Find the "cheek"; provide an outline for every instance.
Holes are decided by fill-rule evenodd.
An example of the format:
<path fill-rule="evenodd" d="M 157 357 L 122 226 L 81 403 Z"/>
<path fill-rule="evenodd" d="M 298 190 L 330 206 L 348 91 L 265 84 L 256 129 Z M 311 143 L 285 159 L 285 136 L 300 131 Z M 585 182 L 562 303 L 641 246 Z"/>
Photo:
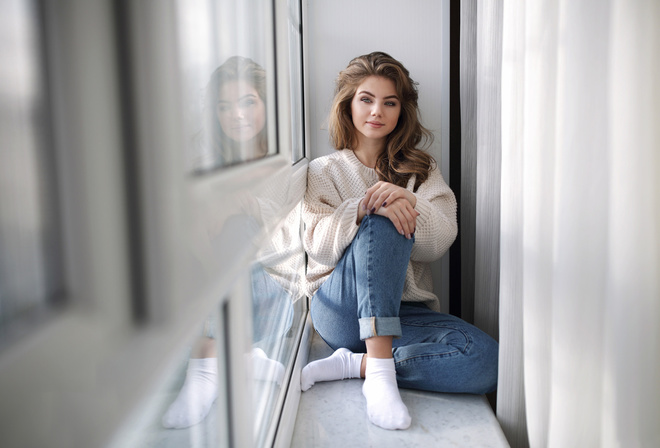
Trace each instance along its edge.
<path fill-rule="evenodd" d="M 356 114 L 352 114 L 351 119 L 352 125 L 353 123 L 354 128 L 359 128 L 359 121 L 360 120 L 356 119 Z"/>
<path fill-rule="evenodd" d="M 230 123 L 231 121 L 227 114 L 224 114 L 219 112 L 217 115 L 218 121 L 224 133 L 228 133 L 231 127 Z"/>
<path fill-rule="evenodd" d="M 355 102 L 353 102 L 351 103 L 350 114 L 351 120 L 355 123 L 358 117 L 359 118 L 361 114 L 361 112 L 360 104 Z"/>
<path fill-rule="evenodd" d="M 351 117 L 357 117 L 361 115 L 362 113 L 363 107 L 361 107 L 364 103 L 354 100 L 351 102 L 350 113 Z"/>

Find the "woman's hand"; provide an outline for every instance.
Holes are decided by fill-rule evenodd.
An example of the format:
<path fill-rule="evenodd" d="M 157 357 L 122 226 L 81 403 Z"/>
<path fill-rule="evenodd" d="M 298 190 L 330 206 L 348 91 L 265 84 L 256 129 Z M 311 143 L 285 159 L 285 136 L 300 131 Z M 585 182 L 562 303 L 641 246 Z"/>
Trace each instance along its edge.
<path fill-rule="evenodd" d="M 385 207 L 399 199 L 406 199 L 414 209 L 416 202 L 416 198 L 413 193 L 406 189 L 384 181 L 378 181 L 375 185 L 368 189 L 362 202 L 363 208 L 368 214 L 376 213 L 381 207 Z"/>
<path fill-rule="evenodd" d="M 416 228 L 416 218 L 420 213 L 413 209 L 416 204 L 416 196 L 406 189 L 384 181 L 380 181 L 366 191 L 365 197 L 360 202 L 358 211 L 357 224 L 359 224 L 364 216 L 370 214 L 376 214 L 387 217 L 395 226 L 398 232 L 410 239 Z"/>
<path fill-rule="evenodd" d="M 419 214 L 406 199 L 400 198 L 390 203 L 385 207 L 381 207 L 372 214 L 380 215 L 386 217 L 391 220 L 398 232 L 410 239 L 415 231 L 416 227 L 416 219 Z"/>

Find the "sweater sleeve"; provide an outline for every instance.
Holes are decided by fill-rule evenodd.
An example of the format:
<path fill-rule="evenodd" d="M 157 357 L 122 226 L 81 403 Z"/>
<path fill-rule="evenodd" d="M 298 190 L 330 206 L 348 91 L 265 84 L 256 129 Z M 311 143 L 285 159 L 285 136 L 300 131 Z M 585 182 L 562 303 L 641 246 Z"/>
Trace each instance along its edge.
<path fill-rule="evenodd" d="M 434 168 L 429 174 L 428 179 L 420 186 L 415 194 L 417 201 L 415 209 L 420 213 L 417 219 L 414 244 L 411 255 L 411 261 L 431 262 L 441 257 L 449 248 L 457 236 L 457 205 L 455 197 L 449 186 L 445 183 L 438 168 Z"/>
<path fill-rule="evenodd" d="M 305 226 L 303 245 L 308 254 L 315 262 L 328 266 L 334 267 L 340 259 L 346 249 L 357 233 L 359 227 L 356 223 L 358 206 L 360 198 L 350 198 L 344 199 L 327 171 L 327 166 L 311 163 L 308 170 L 308 183 L 303 206 L 303 219 Z"/>

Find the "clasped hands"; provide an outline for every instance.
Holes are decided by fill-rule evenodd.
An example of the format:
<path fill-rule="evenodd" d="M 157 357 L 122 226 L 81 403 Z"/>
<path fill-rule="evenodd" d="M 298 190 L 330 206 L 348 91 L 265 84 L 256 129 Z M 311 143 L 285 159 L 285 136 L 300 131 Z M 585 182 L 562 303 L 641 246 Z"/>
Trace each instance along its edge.
<path fill-rule="evenodd" d="M 414 194 L 406 189 L 384 181 L 380 181 L 368 189 L 358 206 L 358 214 L 357 223 L 359 224 L 365 215 L 375 214 L 386 217 L 392 222 L 399 233 L 409 239 L 411 238 L 416 228 L 416 218 L 421 214 L 414 209 L 417 200 Z"/>

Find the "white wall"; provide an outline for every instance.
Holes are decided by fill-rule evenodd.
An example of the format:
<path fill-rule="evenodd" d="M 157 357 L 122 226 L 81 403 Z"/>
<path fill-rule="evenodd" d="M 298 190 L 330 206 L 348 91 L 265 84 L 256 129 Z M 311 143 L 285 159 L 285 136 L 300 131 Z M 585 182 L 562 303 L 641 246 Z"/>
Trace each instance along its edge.
<path fill-rule="evenodd" d="M 410 72 L 412 78 L 419 83 L 420 105 L 423 125 L 434 133 L 435 139 L 430 151 L 440 165 L 445 181 L 449 181 L 449 0 L 417 0 L 405 2 L 398 0 L 306 0 L 304 4 L 305 57 L 306 107 L 308 154 L 311 159 L 330 153 L 335 150 L 330 145 L 327 129 L 327 118 L 333 94 L 335 78 L 353 57 L 376 51 L 384 51 L 403 63 Z M 448 255 L 433 266 L 435 289 L 443 304 L 443 310 L 448 311 Z"/>

